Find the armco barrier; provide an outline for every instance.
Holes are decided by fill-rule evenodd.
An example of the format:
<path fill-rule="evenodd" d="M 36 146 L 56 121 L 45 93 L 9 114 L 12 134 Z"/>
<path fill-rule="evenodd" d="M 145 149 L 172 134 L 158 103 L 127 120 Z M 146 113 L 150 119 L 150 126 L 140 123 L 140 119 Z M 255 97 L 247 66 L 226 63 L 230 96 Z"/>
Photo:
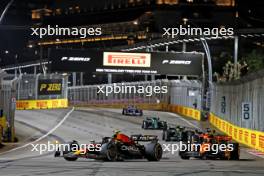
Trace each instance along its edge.
<path fill-rule="evenodd" d="M 221 131 L 232 137 L 232 138 L 238 142 L 246 145 L 250 147 L 258 150 L 264 152 L 264 132 L 239 127 L 228 122 L 216 116 L 212 113 L 210 113 L 210 115 L 209 119 L 210 123 Z"/>
<path fill-rule="evenodd" d="M 63 108 L 67 108 L 68 106 L 68 100 L 66 99 L 51 99 L 49 100 L 20 100 L 16 102 L 16 109 L 19 110 L 23 110 L 40 109 L 50 109 Z"/>

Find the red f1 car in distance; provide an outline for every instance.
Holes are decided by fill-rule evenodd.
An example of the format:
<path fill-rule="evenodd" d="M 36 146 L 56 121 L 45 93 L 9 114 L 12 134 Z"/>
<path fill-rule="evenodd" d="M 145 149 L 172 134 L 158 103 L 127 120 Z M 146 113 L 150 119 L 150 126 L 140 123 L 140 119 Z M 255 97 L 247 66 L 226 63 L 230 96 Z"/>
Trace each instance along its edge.
<path fill-rule="evenodd" d="M 65 160 L 70 161 L 75 161 L 79 158 L 95 159 L 99 160 L 112 161 L 121 161 L 125 159 L 146 159 L 149 161 L 159 161 L 162 157 L 163 150 L 161 146 L 158 142 L 157 136 L 151 135 L 136 135 L 128 136 L 117 131 L 112 137 L 104 137 L 101 142 L 95 143 L 93 145 L 101 145 L 101 150 L 97 151 L 96 150 L 90 151 L 87 148 L 84 153 L 83 149 L 70 147 L 70 148 L 62 151 L 58 149 L 55 153 L 55 157 L 63 156 Z M 72 146 L 78 144 L 75 140 L 68 145 Z M 144 144 L 138 142 L 149 142 Z"/>

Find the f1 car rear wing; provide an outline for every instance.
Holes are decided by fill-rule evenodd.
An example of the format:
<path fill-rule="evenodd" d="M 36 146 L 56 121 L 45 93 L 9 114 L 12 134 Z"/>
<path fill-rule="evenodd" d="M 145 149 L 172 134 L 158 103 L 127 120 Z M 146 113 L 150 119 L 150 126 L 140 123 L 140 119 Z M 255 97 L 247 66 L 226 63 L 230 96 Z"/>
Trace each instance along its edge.
<path fill-rule="evenodd" d="M 157 141 L 158 140 L 158 136 L 154 135 L 143 135 L 140 134 L 136 135 L 132 135 L 130 136 L 131 140 L 138 141 L 148 142 L 149 141 Z"/>

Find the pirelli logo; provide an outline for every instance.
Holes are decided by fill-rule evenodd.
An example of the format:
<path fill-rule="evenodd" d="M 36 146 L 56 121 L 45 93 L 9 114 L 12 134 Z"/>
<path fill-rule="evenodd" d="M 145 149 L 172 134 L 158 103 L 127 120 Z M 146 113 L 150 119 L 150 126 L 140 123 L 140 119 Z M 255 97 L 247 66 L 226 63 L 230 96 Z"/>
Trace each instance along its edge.
<path fill-rule="evenodd" d="M 108 66 L 127 67 L 150 67 L 151 65 L 151 54 L 145 53 L 133 53 L 115 52 L 104 52 L 103 63 L 104 66 Z"/>

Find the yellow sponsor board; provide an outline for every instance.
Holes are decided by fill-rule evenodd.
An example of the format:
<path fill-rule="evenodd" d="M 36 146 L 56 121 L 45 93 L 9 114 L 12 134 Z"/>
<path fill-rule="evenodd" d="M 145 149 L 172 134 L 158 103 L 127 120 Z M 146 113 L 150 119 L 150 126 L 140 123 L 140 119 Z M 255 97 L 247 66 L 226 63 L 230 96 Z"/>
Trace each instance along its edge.
<path fill-rule="evenodd" d="M 181 115 L 192 118 L 193 119 L 200 121 L 201 119 L 201 111 L 199 110 L 188 107 L 177 105 L 169 105 L 169 110 L 170 112 L 174 112 Z"/>
<path fill-rule="evenodd" d="M 210 123 L 221 131 L 229 135 L 235 140 L 240 143 L 244 144 L 250 147 L 258 150 L 264 152 L 264 132 L 239 127 L 228 122 L 218 117 L 212 113 L 210 113 L 210 115 L 209 119 Z"/>
<path fill-rule="evenodd" d="M 50 109 L 63 108 L 67 108 L 68 106 L 68 100 L 66 99 L 51 99 L 49 100 L 20 100 L 16 101 L 16 109 L 18 110 L 22 110 L 39 109 Z"/>

